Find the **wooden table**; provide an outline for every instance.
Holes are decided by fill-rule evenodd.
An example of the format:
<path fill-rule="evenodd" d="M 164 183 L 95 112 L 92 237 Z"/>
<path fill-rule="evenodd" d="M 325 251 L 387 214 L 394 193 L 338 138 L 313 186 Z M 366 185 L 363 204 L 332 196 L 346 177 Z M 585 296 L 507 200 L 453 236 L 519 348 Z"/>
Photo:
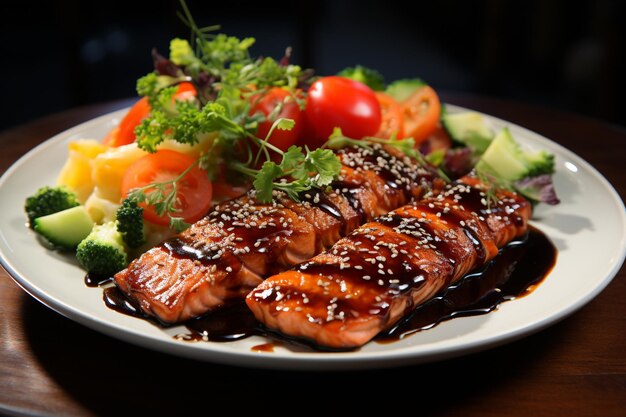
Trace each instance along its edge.
<path fill-rule="evenodd" d="M 82 416 L 124 414 L 188 415 L 193 412 L 208 415 L 220 409 L 318 415 L 371 415 L 397 413 L 409 409 L 410 415 L 471 416 L 626 416 L 626 269 L 622 268 L 608 288 L 581 310 L 558 324 L 522 340 L 477 354 L 431 364 L 376 371 L 307 373 L 246 369 L 193 361 L 136 347 L 98 333 L 73 322 L 47 308 L 21 290 L 4 270 L 0 270 L 0 414 Z M 574 151 L 595 166 L 616 188 L 623 199 L 626 195 L 626 129 L 587 118 L 548 109 L 494 99 L 445 93 L 442 97 L 448 102 L 485 112 L 519 124 L 546 136 Z M 0 133 L 0 174 L 29 149 L 57 133 L 87 119 L 129 105 L 128 100 L 67 111 Z M 337 399 L 338 407 L 331 407 L 328 401 Z"/>

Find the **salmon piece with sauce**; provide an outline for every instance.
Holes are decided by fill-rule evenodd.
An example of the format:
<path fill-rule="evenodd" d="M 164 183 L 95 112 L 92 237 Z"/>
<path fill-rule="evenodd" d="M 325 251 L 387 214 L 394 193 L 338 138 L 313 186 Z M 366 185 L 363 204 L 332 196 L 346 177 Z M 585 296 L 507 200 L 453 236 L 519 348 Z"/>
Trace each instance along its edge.
<path fill-rule="evenodd" d="M 328 251 L 320 254 L 293 269 L 268 278 L 247 296 L 246 301 L 256 318 L 266 326 L 288 336 L 312 342 L 321 347 L 340 349 L 348 349 L 362 346 L 382 331 L 389 329 L 416 307 L 435 296 L 440 291 L 496 256 L 500 248 L 513 239 L 526 233 L 531 211 L 530 203 L 517 194 L 502 190 L 495 191 L 495 200 L 489 196 L 490 192 L 476 178 L 466 177 L 449 185 L 439 194 L 402 207 L 363 225 L 338 242 Z"/>
<path fill-rule="evenodd" d="M 372 148 L 346 148 L 337 152 L 343 165 L 339 178 L 326 190 L 311 190 L 300 195 L 301 202 L 290 200 L 284 193 L 276 192 L 271 203 L 261 203 L 254 198 L 254 192 L 215 206 L 207 216 L 177 236 L 146 252 L 114 277 L 115 283 L 122 292 L 139 306 L 144 313 L 166 324 L 181 322 L 207 313 L 234 299 L 241 299 L 268 276 L 281 272 L 318 254 L 362 224 L 405 204 L 441 189 L 444 184 L 432 167 L 426 167 L 391 148 L 376 146 Z"/>

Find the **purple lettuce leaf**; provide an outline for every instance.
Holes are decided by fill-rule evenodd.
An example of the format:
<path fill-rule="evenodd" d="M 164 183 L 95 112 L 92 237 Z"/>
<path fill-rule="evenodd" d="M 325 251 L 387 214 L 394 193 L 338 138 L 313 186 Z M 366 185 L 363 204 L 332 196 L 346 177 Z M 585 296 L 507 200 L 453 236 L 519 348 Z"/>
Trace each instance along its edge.
<path fill-rule="evenodd" d="M 561 203 L 556 194 L 551 174 L 544 174 L 538 176 L 526 178 L 515 182 L 514 186 L 516 190 L 527 198 L 534 201 L 554 205 Z"/>

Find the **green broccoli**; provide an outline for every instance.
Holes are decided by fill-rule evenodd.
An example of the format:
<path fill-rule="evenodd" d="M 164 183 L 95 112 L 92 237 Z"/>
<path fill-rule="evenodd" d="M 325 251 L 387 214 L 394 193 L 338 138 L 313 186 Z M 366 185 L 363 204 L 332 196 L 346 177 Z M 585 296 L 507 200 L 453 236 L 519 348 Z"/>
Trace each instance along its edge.
<path fill-rule="evenodd" d="M 129 198 L 125 198 L 116 213 L 117 223 L 117 231 L 121 233 L 124 243 L 130 248 L 136 248 L 144 244 L 146 240 L 143 219 L 143 208 L 139 207 L 136 200 Z"/>
<path fill-rule="evenodd" d="M 62 211 L 80 205 L 76 194 L 68 188 L 64 186 L 55 186 L 53 187 L 45 186 L 38 189 L 36 193 L 26 199 L 24 208 L 28 217 L 31 229 L 34 227 L 34 219 Z"/>
<path fill-rule="evenodd" d="M 378 71 L 359 65 L 355 67 L 349 67 L 342 70 L 337 75 L 357 81 L 362 83 L 366 85 L 375 91 L 381 91 L 385 89 L 385 83 L 384 78 Z"/>
<path fill-rule="evenodd" d="M 117 229 L 117 221 L 108 221 L 110 222 L 95 226 L 91 232 L 78 246 L 76 250 L 76 257 L 81 266 L 90 273 L 102 276 L 111 276 L 124 268 L 128 265 L 128 257 L 121 233 Z"/>

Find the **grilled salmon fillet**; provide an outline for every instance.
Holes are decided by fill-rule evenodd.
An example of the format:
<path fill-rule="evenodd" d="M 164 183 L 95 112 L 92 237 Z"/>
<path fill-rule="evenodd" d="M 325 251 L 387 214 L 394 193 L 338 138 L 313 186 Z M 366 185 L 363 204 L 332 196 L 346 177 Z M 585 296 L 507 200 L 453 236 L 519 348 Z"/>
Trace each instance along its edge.
<path fill-rule="evenodd" d="M 527 222 L 531 214 L 531 206 L 524 198 L 505 190 L 489 190 L 473 177 L 466 177 L 449 185 L 437 195 L 406 205 L 363 225 L 338 242 L 329 250 L 318 255 L 293 269 L 268 278 L 247 296 L 246 302 L 258 320 L 268 327 L 289 336 L 310 341 L 322 347 L 345 349 L 361 346 L 396 323 L 417 306 L 433 297 L 441 290 L 496 256 L 500 247 L 527 231 Z"/>
<path fill-rule="evenodd" d="M 342 163 L 341 176 L 326 190 L 313 190 L 301 193 L 301 202 L 295 202 L 282 193 L 276 191 L 271 203 L 261 203 L 254 198 L 254 190 L 241 197 L 219 204 L 204 218 L 179 235 L 146 252 L 113 277 L 116 285 L 147 314 L 166 324 L 176 323 L 205 314 L 234 298 L 242 298 L 268 276 L 283 271 L 316 255 L 362 224 L 410 201 L 442 188 L 443 184 L 433 168 L 424 166 L 393 149 L 376 145 L 372 148 L 352 147 L 336 152 Z"/>

